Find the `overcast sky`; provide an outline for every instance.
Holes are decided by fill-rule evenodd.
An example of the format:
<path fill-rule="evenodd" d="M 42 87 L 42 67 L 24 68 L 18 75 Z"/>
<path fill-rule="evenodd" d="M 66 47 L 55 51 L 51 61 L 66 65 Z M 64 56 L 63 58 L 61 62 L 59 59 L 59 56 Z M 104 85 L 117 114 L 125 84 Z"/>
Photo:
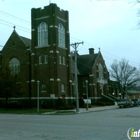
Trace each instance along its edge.
<path fill-rule="evenodd" d="M 13 26 L 16 25 L 16 30 L 19 35 L 29 38 L 31 38 L 31 8 L 36 8 L 43 7 L 49 4 L 50 1 L 57 4 L 57 6 L 64 10 L 69 10 L 70 32 L 70 39 L 71 43 L 82 41 L 84 42 L 84 46 L 80 45 L 78 48 L 79 54 L 88 54 L 88 48 L 94 48 L 96 54 L 100 49 L 109 70 L 114 59 L 120 60 L 124 58 L 129 61 L 129 64 L 138 68 L 140 68 L 140 27 L 136 24 L 138 24 L 139 18 L 137 14 L 140 3 L 135 5 L 135 0 L 0 0 L 0 31 L 1 35 L 0 40 L 0 46 L 3 46 L 4 46 L 7 40 L 11 34 L 13 30 Z M 2 47 L 0 47 L 1 51 Z"/>

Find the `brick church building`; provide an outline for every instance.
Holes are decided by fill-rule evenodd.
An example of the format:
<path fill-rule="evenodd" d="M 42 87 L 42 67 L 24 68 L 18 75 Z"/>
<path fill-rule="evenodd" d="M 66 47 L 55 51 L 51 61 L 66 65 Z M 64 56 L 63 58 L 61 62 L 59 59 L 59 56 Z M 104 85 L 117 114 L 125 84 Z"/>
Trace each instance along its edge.
<path fill-rule="evenodd" d="M 19 35 L 16 31 L 15 26 L 11 35 L 0 53 L 0 66 L 2 67 L 5 65 L 9 66 L 12 74 L 20 76 L 21 82 L 23 86 L 23 93 L 20 99 L 37 99 L 37 94 L 38 88 L 37 84 L 39 80 L 39 92 L 40 100 L 44 101 L 45 100 L 49 101 L 61 98 L 71 102 L 75 97 L 73 89 L 74 81 L 74 75 L 73 71 L 74 67 L 74 62 L 72 54 L 70 52 L 70 44 L 69 21 L 69 15 L 68 11 L 62 10 L 55 4 L 51 4 L 42 8 L 44 9 L 39 8 L 35 9 L 34 7 L 31 11 L 31 39 L 26 38 Z M 89 54 L 85 55 L 78 55 L 77 59 L 78 63 L 77 64 L 78 74 L 79 96 L 82 97 L 85 93 L 85 88 L 84 84 L 85 80 L 89 80 L 89 99 L 94 100 L 99 99 L 102 94 L 108 94 L 109 92 L 108 86 L 109 74 L 105 64 L 105 62 L 99 49 L 99 53 L 94 53 L 94 48 L 89 48 Z"/>

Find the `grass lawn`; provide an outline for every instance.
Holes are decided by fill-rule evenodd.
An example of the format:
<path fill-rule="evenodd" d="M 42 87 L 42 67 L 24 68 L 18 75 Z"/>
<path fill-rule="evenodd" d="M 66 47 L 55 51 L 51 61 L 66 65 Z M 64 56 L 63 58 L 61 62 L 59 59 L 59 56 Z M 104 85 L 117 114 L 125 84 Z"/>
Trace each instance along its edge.
<path fill-rule="evenodd" d="M 37 108 L 27 109 L 6 109 L 0 108 L 0 114 L 43 114 L 41 113 L 51 112 L 55 111 L 55 114 L 66 114 L 64 113 L 68 114 L 71 113 L 71 114 L 75 113 L 75 111 L 67 110 L 61 110 L 47 109 L 41 109 L 40 107 L 39 113 L 37 112 Z M 91 108 L 100 107 L 102 106 L 92 105 Z"/>
<path fill-rule="evenodd" d="M 104 107 L 102 106 L 96 105 L 92 105 L 91 108 L 98 107 Z"/>
<path fill-rule="evenodd" d="M 55 114 L 75 114 L 75 111 L 62 110 L 58 111 L 56 111 Z"/>
<path fill-rule="evenodd" d="M 36 108 L 30 109 L 1 109 L 0 107 L 0 113 L 7 114 L 41 114 L 47 112 L 51 112 L 55 110 L 51 109 L 41 109 L 40 108 L 39 113 L 37 113 L 37 109 Z"/>

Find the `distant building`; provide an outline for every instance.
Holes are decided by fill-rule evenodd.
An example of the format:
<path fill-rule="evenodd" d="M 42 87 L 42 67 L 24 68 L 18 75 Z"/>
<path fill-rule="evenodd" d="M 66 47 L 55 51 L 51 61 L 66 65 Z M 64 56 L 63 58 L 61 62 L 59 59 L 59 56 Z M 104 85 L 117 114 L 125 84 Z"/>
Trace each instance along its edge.
<path fill-rule="evenodd" d="M 127 96 L 131 99 L 140 99 L 140 94 L 139 89 L 135 89 L 137 90 L 128 90 L 127 92 Z"/>

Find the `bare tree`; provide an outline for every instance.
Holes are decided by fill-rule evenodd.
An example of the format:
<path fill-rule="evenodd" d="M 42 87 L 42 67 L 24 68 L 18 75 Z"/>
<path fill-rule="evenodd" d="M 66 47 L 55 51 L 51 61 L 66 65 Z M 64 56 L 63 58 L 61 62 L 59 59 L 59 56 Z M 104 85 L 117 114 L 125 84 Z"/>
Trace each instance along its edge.
<path fill-rule="evenodd" d="M 131 90 L 137 87 L 140 80 L 140 73 L 136 68 L 131 66 L 127 60 L 123 59 L 120 61 L 114 60 L 114 61 L 111 65 L 110 75 L 112 79 L 118 82 L 119 82 L 121 89 L 121 91 L 124 99 L 125 93 L 126 95 L 127 90 Z"/>

